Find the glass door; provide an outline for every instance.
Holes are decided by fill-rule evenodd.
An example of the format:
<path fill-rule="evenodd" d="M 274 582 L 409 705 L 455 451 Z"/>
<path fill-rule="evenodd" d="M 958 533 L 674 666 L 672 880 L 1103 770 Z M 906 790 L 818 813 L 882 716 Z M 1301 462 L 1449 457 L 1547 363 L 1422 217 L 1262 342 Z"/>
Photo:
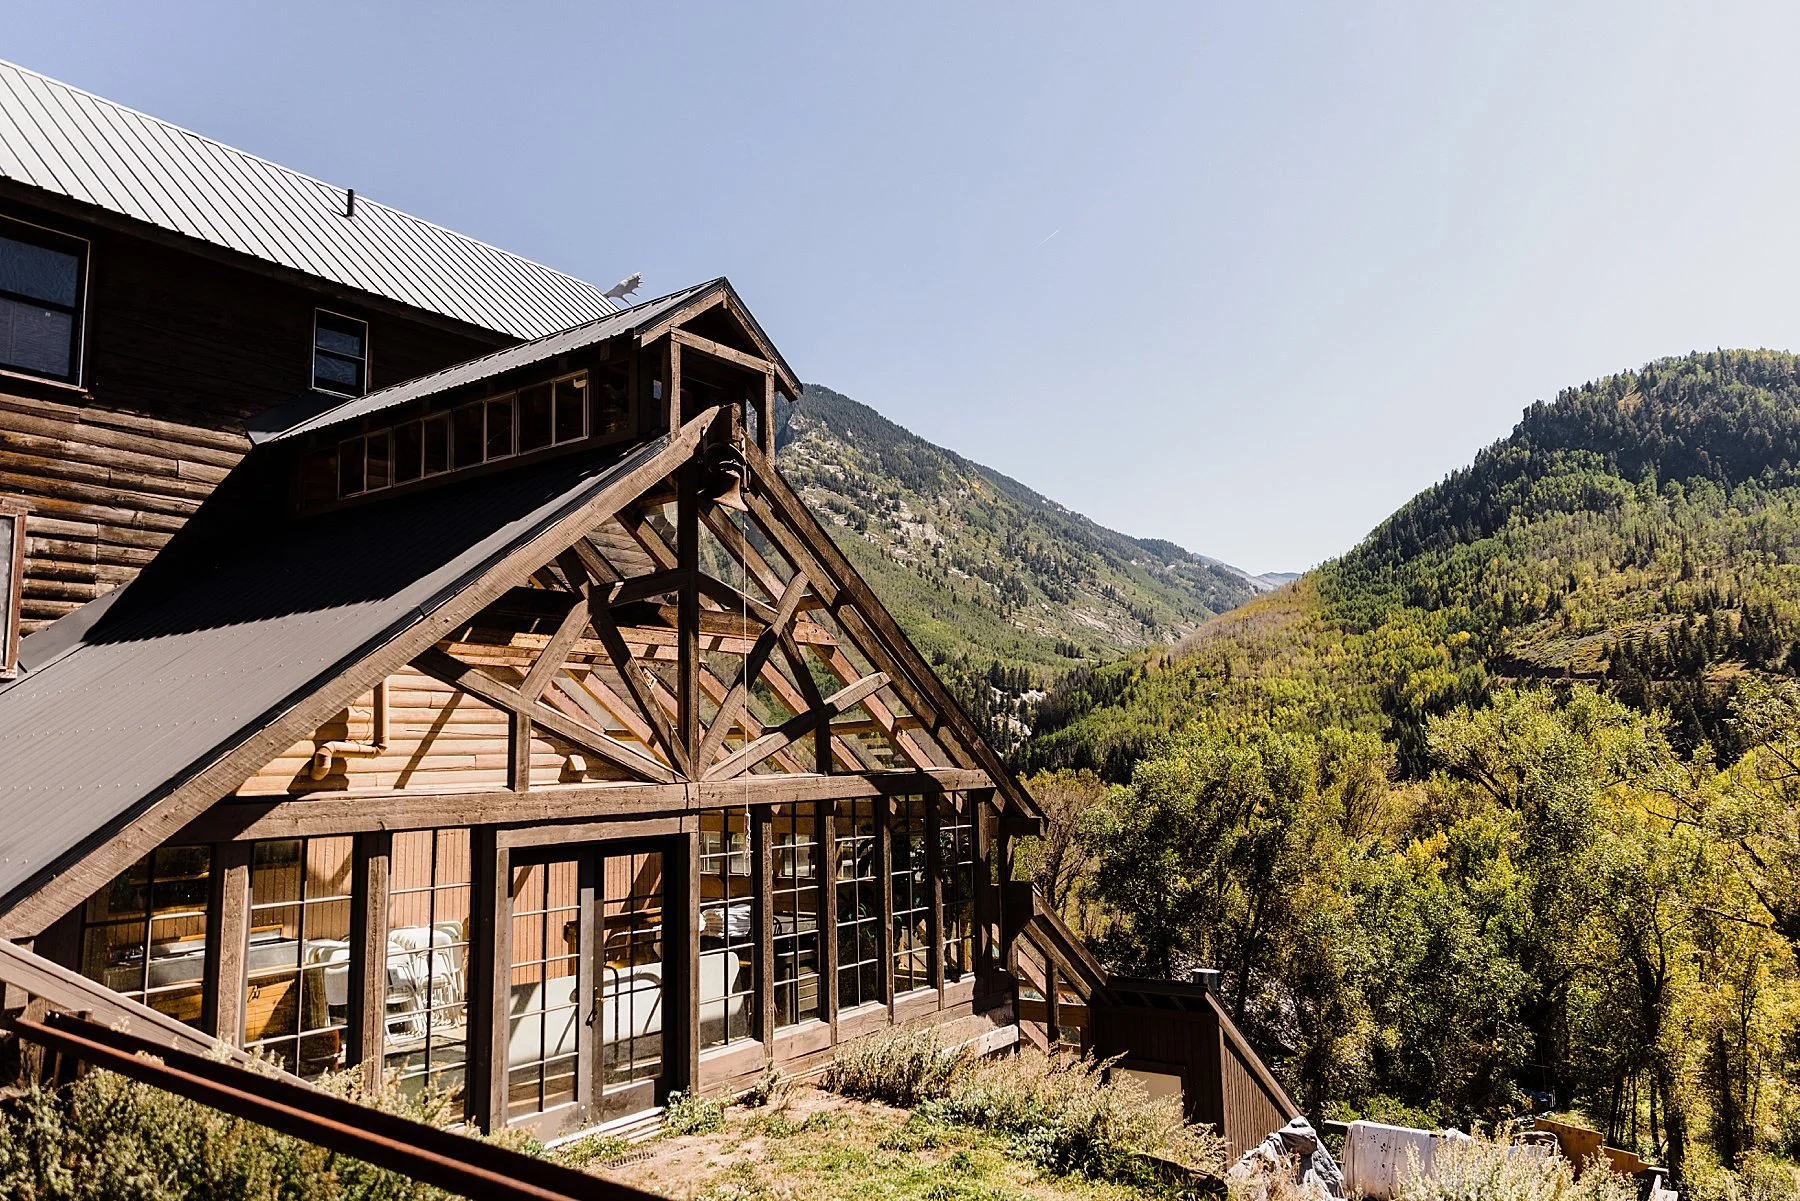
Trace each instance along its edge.
<path fill-rule="evenodd" d="M 604 854 L 600 868 L 599 930 L 595 945 L 599 1073 L 595 1084 L 597 1121 L 603 1121 L 647 1109 L 659 1102 L 658 1087 L 665 1074 L 664 1025 L 673 1031 L 665 996 L 666 943 L 664 926 L 665 900 L 664 853 L 655 849 Z"/>
<path fill-rule="evenodd" d="M 531 1129 L 543 1139 L 649 1108 L 659 1102 L 665 1064 L 663 1050 L 665 937 L 663 855 L 660 850 L 607 844 L 578 848 L 560 848 L 529 859 L 515 853 L 511 882 L 510 1004 L 507 1046 L 507 1121 Z"/>

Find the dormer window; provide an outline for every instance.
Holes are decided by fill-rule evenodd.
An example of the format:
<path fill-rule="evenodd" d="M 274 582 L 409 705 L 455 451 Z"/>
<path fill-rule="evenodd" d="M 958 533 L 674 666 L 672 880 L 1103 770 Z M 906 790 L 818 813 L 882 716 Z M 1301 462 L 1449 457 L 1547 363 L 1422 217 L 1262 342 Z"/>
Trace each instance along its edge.
<path fill-rule="evenodd" d="M 8 222 L 0 224 L 0 368 L 71 384 L 79 382 L 82 316 L 85 288 L 85 243 L 31 227 Z"/>
<path fill-rule="evenodd" d="M 361 397 L 367 390 L 368 323 L 322 310 L 315 310 L 312 389 L 336 395 Z"/>

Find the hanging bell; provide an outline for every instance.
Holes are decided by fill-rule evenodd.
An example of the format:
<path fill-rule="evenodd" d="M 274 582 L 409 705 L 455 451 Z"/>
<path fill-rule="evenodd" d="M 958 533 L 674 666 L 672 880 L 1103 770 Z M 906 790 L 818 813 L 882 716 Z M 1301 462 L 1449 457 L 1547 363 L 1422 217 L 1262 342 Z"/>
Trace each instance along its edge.
<path fill-rule="evenodd" d="M 747 472 L 743 456 L 731 442 L 718 442 L 710 446 L 707 455 L 707 492 L 719 506 L 747 513 L 748 507 L 743 496 L 743 486 Z"/>

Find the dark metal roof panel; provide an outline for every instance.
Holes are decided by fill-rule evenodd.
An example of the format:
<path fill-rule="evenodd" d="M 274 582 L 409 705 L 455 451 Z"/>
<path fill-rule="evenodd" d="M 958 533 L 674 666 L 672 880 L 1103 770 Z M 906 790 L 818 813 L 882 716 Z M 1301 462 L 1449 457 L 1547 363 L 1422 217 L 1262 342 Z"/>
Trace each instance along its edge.
<path fill-rule="evenodd" d="M 343 217 L 346 191 L 4 61 L 0 61 L 0 176 L 370 293 L 521 338 L 534 338 L 604 316 L 617 307 L 594 285 L 359 196 L 354 219 Z"/>
<path fill-rule="evenodd" d="M 674 309 L 712 289 L 729 287 L 723 277 L 642 303 L 600 319 L 529 342 L 506 348 L 351 400 L 274 436 L 270 441 L 279 441 L 347 422 L 579 350 L 655 322 Z"/>
<path fill-rule="evenodd" d="M 180 572 L 135 582 L 74 646 L 0 692 L 0 896 L 4 896 L 96 838 L 104 837 L 160 795 L 298 702 L 345 666 L 434 611 L 510 552 L 668 444 L 660 437 L 602 455 L 574 457 L 447 488 L 296 522 L 236 551 L 179 548 L 186 530 L 166 553 L 186 549 Z"/>

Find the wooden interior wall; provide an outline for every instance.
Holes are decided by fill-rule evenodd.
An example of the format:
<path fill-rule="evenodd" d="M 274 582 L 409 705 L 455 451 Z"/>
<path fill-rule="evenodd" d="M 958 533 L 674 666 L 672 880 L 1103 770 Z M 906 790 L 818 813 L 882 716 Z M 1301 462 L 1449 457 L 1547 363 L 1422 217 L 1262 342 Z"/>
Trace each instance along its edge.
<path fill-rule="evenodd" d="M 29 506 L 21 626 L 27 634 L 134 577 L 248 448 L 243 421 L 310 388 L 313 310 L 322 307 L 370 322 L 370 384 L 386 386 L 508 344 L 513 339 L 468 328 L 460 333 L 427 319 L 415 321 L 339 298 L 342 289 L 284 279 L 254 263 L 238 268 L 204 255 L 34 208 L 8 193 L 0 196 L 0 214 L 88 240 L 90 247 L 83 385 L 77 388 L 0 375 L 0 498 L 18 498 Z"/>

